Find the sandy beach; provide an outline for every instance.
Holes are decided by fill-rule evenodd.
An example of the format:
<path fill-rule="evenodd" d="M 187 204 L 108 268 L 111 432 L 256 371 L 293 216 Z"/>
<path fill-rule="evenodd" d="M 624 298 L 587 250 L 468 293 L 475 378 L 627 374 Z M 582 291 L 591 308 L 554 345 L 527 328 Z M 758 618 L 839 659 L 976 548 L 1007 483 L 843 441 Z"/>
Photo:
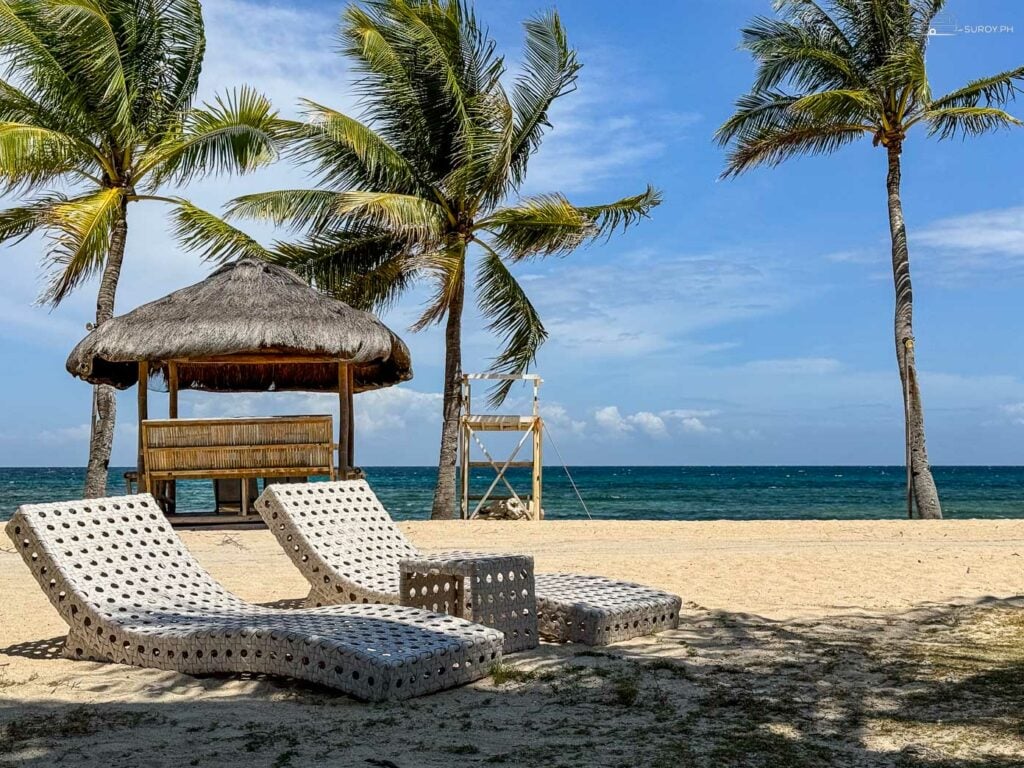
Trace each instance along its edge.
<path fill-rule="evenodd" d="M 283 680 L 190 677 L 164 672 L 65 660 L 58 654 L 64 627 L 16 554 L 5 544 L 0 558 L 0 764 L 146 766 L 437 766 L 489 764 L 563 766 L 705 765 L 1024 766 L 1021 703 L 1024 686 L 1024 521 L 681 522 L 409 523 L 402 528 L 423 549 L 461 548 L 532 552 L 539 570 L 598 573 L 643 582 L 681 594 L 685 604 L 679 630 L 600 649 L 548 645 L 509 657 L 497 676 L 471 686 L 397 705 L 366 705 L 324 690 Z M 269 603 L 303 597 L 306 585 L 266 531 L 183 532 L 184 540 L 215 577 L 247 600 Z"/>

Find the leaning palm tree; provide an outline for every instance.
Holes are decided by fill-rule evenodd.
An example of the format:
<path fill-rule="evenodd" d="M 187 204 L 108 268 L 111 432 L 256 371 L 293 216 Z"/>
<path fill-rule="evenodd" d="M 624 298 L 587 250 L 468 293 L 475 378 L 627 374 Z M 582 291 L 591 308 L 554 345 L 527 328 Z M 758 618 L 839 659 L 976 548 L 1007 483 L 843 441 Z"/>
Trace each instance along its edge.
<path fill-rule="evenodd" d="M 567 254 L 587 241 L 609 235 L 645 216 L 661 199 L 653 189 L 608 205 L 575 206 L 559 193 L 505 202 L 524 182 L 528 162 L 548 126 L 550 104 L 574 88 L 579 65 L 556 13 L 527 21 L 524 68 L 509 94 L 503 86 L 504 62 L 470 8 L 458 0 L 374 0 L 345 10 L 341 31 L 342 50 L 354 61 L 360 76 L 355 85 L 367 109 L 362 121 L 306 100 L 306 121 L 292 125 L 293 155 L 308 165 L 319 182 L 316 189 L 287 190 L 248 195 L 233 201 L 228 214 L 290 225 L 304 234 L 301 240 L 266 251 L 230 226 L 199 212 L 180 223 L 187 238 L 214 256 L 227 257 L 247 253 L 283 261 L 352 305 L 378 309 L 393 303 L 411 286 L 427 280 L 433 292 L 414 329 L 445 321 L 446 354 L 439 470 L 432 517 L 445 519 L 454 515 L 457 439 L 460 410 L 461 336 L 470 255 L 479 255 L 475 270 L 477 303 L 491 330 L 503 338 L 504 348 L 493 361 L 493 370 L 511 375 L 527 371 L 547 335 L 541 319 L 509 267 L 539 257 Z M 492 401 L 499 404 L 509 392 L 510 380 L 494 390 Z"/>
<path fill-rule="evenodd" d="M 734 176 L 760 165 L 774 166 L 791 157 L 812 154 L 829 154 L 864 136 L 886 152 L 888 208 L 896 298 L 895 317 L 896 356 L 904 393 L 908 514 L 928 518 L 941 518 L 941 509 L 926 450 L 924 418 L 915 362 L 909 253 L 900 193 L 901 155 L 909 130 L 919 126 L 940 139 L 974 136 L 1021 123 L 1001 109 L 1019 90 L 1024 78 L 1024 67 L 972 81 L 963 87 L 936 99 L 931 93 L 924 59 L 933 21 L 944 5 L 944 0 L 825 0 L 824 6 L 813 0 L 776 0 L 779 18 L 758 17 L 743 32 L 743 45 L 758 62 L 752 90 L 737 101 L 735 114 L 717 130 L 718 141 L 730 147 L 725 175 Z"/>
<path fill-rule="evenodd" d="M 202 108 L 192 108 L 205 47 L 204 27 L 199 0 L 164 0 L 154 3 L 125 0 L 0 0 L 0 175 L 0 193 L 23 195 L 20 206 L 0 211 L 0 241 L 19 240 L 39 230 L 50 237 L 45 263 L 51 277 L 41 299 L 55 306 L 86 280 L 100 274 L 95 321 L 96 326 L 112 317 L 127 235 L 128 203 L 150 200 L 182 205 L 180 198 L 157 195 L 163 185 L 184 183 L 197 176 L 216 171 L 247 171 L 273 158 L 272 126 L 275 118 L 266 99 L 245 88 Z M 85 488 L 86 497 L 104 496 L 114 428 L 116 399 L 112 387 L 101 385 L 94 389 L 89 456 Z"/>

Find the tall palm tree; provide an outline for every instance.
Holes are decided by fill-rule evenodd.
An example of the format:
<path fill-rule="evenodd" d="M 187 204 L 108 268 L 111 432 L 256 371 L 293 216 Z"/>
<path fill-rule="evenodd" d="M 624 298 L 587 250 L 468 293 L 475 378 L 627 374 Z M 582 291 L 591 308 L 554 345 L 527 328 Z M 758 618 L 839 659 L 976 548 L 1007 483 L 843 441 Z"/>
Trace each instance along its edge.
<path fill-rule="evenodd" d="M 126 243 L 128 204 L 138 201 L 162 201 L 178 206 L 182 200 L 157 194 L 166 184 L 180 185 L 209 172 L 246 171 L 274 158 L 272 131 L 274 114 L 265 98 L 245 88 L 202 108 L 192 108 L 205 48 L 204 27 L 199 0 L 134 1 L 130 0 L 0 0 L 0 60 L 6 66 L 0 74 L 0 193 L 24 196 L 20 206 L 0 211 L 0 241 L 19 240 L 39 230 L 50 237 L 45 262 L 51 277 L 41 299 L 55 306 L 86 280 L 100 274 L 95 320 L 97 326 L 111 318 Z M 85 489 L 86 497 L 104 496 L 113 435 L 116 403 L 113 388 L 103 385 L 94 388 L 89 457 Z"/>
<path fill-rule="evenodd" d="M 516 264 L 545 256 L 565 255 L 589 240 L 609 235 L 647 215 L 661 199 L 653 188 L 608 205 L 576 206 L 558 193 L 505 202 L 524 182 L 528 162 L 548 126 L 550 104 L 574 88 L 579 65 L 556 13 L 527 21 L 524 65 L 509 94 L 502 84 L 505 64 L 469 6 L 458 0 L 372 0 L 345 10 L 340 34 L 343 51 L 354 61 L 360 76 L 355 86 L 366 107 L 363 121 L 305 100 L 306 121 L 291 126 L 293 155 L 310 167 L 319 184 L 317 189 L 285 190 L 244 196 L 232 202 L 228 215 L 291 225 L 305 234 L 298 243 L 278 244 L 270 254 L 230 226 L 200 213 L 181 224 L 194 243 L 225 258 L 245 252 L 281 260 L 302 272 L 313 282 L 358 307 L 379 308 L 393 303 L 414 284 L 426 280 L 434 291 L 414 329 L 445 321 L 444 401 L 438 479 L 432 517 L 453 517 L 462 360 L 461 339 L 469 256 L 476 254 L 475 283 L 478 307 L 505 346 L 492 362 L 494 371 L 513 374 L 528 370 L 547 334 L 536 310 L 509 268 Z M 512 384 L 506 381 L 492 392 L 492 402 L 501 403 Z"/>
<path fill-rule="evenodd" d="M 725 176 L 734 176 L 760 165 L 774 166 L 793 156 L 831 153 L 856 140 L 869 136 L 874 146 L 884 148 L 887 161 L 887 193 L 896 304 L 894 328 L 897 361 L 903 389 L 905 413 L 908 515 L 940 519 L 941 506 L 927 456 L 923 410 L 916 369 L 912 317 L 913 301 L 908 246 L 900 193 L 902 149 L 910 129 L 919 126 L 940 139 L 974 136 L 1022 123 L 1002 110 L 1024 83 L 1024 67 L 975 80 L 941 97 L 932 97 L 924 59 L 934 18 L 943 9 L 943 0 L 776 0 L 779 18 L 757 17 L 743 32 L 743 45 L 758 63 L 752 90 L 737 100 L 735 114 L 717 130 L 718 141 L 730 148 Z"/>

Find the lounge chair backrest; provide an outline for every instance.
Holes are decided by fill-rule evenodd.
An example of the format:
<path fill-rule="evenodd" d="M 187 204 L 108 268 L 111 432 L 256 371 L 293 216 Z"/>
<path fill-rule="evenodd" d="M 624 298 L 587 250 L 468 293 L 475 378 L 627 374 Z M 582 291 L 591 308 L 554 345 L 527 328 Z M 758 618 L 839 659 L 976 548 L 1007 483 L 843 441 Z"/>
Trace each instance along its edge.
<path fill-rule="evenodd" d="M 340 602 L 337 597 L 353 602 L 397 602 L 399 593 L 399 562 L 404 559 L 418 558 L 420 554 L 397 527 L 365 480 L 342 481 L 302 484 L 281 484 L 267 487 L 255 506 L 301 571 L 316 573 L 322 583 L 313 585 L 315 590 L 338 592 L 333 602 Z"/>
<path fill-rule="evenodd" d="M 224 605 L 244 605 L 241 600 L 222 588 L 189 553 L 150 494 L 21 506 L 7 525 L 7 532 L 59 614 L 71 625 L 105 622 L 136 626 L 151 624 L 151 617 L 167 618 L 168 614 L 187 615 Z"/>

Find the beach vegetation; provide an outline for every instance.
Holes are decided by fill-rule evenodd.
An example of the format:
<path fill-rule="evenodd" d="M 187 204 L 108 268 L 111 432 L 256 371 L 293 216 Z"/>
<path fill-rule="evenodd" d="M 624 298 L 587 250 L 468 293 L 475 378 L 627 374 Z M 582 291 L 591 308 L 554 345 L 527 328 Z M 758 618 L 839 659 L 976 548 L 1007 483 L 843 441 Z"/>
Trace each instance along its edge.
<path fill-rule="evenodd" d="M 901 193 L 901 157 L 911 130 L 939 139 L 972 138 L 1022 124 L 1004 109 L 1024 86 L 1024 66 L 978 78 L 943 95 L 933 95 L 926 65 L 926 51 L 935 31 L 934 23 L 945 5 L 944 0 L 821 0 L 777 0 L 777 16 L 758 16 L 742 32 L 742 45 L 754 57 L 757 67 L 751 90 L 736 101 L 735 112 L 717 131 L 717 140 L 729 148 L 724 176 L 735 176 L 760 166 L 774 167 L 788 159 L 810 155 L 828 155 L 853 142 L 867 138 L 885 154 L 886 190 L 895 294 L 894 339 L 904 404 L 908 515 L 936 519 L 943 515 L 926 448 L 924 414 L 916 363 L 910 259 Z"/>
<path fill-rule="evenodd" d="M 18 197 L 16 205 L 0 211 L 0 242 L 17 242 L 37 232 L 45 235 L 44 271 L 49 276 L 40 301 L 55 306 L 89 280 L 99 277 L 94 326 L 111 319 L 127 241 L 129 204 L 155 201 L 177 208 L 188 204 L 172 191 L 206 174 L 250 171 L 277 156 L 273 136 L 275 114 L 266 98 L 249 88 L 234 90 L 203 106 L 193 106 L 205 49 L 204 25 L 199 0 L 166 0 L 158 4 L 116 0 L 70 3 L 47 0 L 0 0 L 0 194 Z M 116 414 L 115 390 L 106 384 L 94 387 L 85 497 L 104 496 Z"/>
<path fill-rule="evenodd" d="M 458 424 L 461 411 L 462 332 L 468 280 L 473 280 L 478 310 L 503 347 L 492 361 L 491 372 L 520 375 L 530 368 L 548 332 L 514 270 L 545 257 L 563 257 L 588 243 L 608 237 L 646 218 L 662 197 L 653 187 L 607 204 L 580 206 L 559 192 L 519 197 L 530 161 L 550 127 L 551 104 L 575 90 L 580 63 L 557 13 L 552 12 L 526 20 L 521 72 L 511 81 L 506 75 L 505 59 L 469 4 L 461 0 L 374 0 L 349 6 L 342 16 L 340 47 L 359 74 L 353 87 L 365 110 L 358 118 L 313 101 L 303 100 L 304 119 L 291 124 L 288 141 L 291 156 L 310 170 L 317 187 L 246 194 L 230 203 L 227 218 L 263 221 L 292 228 L 301 237 L 269 249 L 272 257 L 353 306 L 372 311 L 390 307 L 415 286 L 426 285 L 431 293 L 412 329 L 444 324 L 445 356 L 439 470 L 431 517 L 454 517 Z M 179 228 L 193 246 L 224 259 L 248 254 L 266 259 L 268 250 L 227 222 L 199 214 L 181 219 Z M 492 404 L 503 402 L 513 382 L 501 381 L 492 392 Z"/>
<path fill-rule="evenodd" d="M 490 670 L 490 674 L 494 684 L 500 686 L 510 682 L 522 683 L 534 680 L 537 676 L 536 671 L 500 662 L 491 666 Z"/>

